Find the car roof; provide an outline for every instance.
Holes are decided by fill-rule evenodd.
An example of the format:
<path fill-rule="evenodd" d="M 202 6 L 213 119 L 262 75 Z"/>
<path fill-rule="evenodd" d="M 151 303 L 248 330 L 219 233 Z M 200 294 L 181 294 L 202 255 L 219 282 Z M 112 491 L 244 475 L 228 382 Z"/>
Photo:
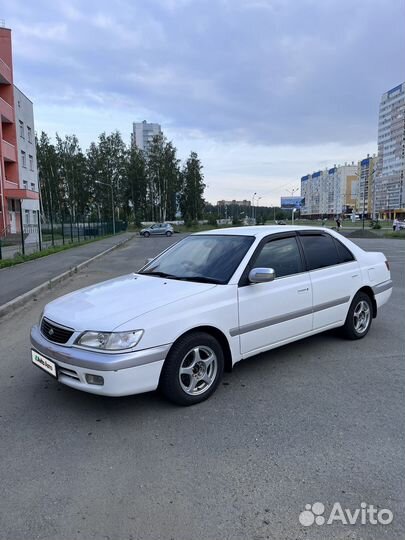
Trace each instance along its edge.
<path fill-rule="evenodd" d="M 285 225 L 258 225 L 254 226 L 245 226 L 225 228 L 216 229 L 194 233 L 196 235 L 227 235 L 250 236 L 254 236 L 259 238 L 264 237 L 270 234 L 282 233 L 292 231 L 309 230 L 324 231 L 331 232 L 330 230 L 324 227 Z"/>

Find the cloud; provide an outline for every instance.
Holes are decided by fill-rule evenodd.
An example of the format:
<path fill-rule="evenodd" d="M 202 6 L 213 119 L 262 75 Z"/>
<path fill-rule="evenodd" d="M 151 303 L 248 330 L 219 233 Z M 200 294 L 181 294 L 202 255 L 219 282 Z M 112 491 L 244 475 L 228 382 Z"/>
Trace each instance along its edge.
<path fill-rule="evenodd" d="M 112 3 L 105 0 L 71 1 L 67 3 L 60 0 L 36 0 L 35 5 L 16 0 L 6 4 L 4 16 L 8 25 L 14 29 L 15 80 L 35 102 L 37 125 L 48 123 L 44 119 L 47 110 L 87 110 L 103 119 L 108 116 L 108 124 L 128 134 L 133 120 L 161 121 L 167 131 L 181 136 L 193 133 L 190 143 L 202 147 L 204 139 L 228 156 L 227 147 L 241 148 L 245 143 L 255 156 L 254 149 L 289 148 L 291 162 L 301 147 L 318 153 L 322 147 L 347 149 L 375 145 L 379 99 L 382 93 L 405 79 L 402 51 L 405 34 L 402 0 L 245 0 L 117 0 Z M 74 128 L 80 139 L 88 136 L 88 129 L 82 116 L 74 116 Z M 61 118 L 54 118 L 52 124 L 60 124 L 58 131 L 63 133 L 70 124 L 61 111 Z M 317 164 L 316 153 L 308 157 Z M 291 183 L 296 171 L 290 167 Z M 245 163 L 253 167 L 252 160 L 245 158 Z"/>

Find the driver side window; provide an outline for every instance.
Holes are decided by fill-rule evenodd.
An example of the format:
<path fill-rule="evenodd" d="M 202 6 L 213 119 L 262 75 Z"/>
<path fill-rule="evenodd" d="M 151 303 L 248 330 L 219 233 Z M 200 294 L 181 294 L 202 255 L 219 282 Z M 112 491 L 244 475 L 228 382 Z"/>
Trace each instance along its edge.
<path fill-rule="evenodd" d="M 265 244 L 257 256 L 253 266 L 256 267 L 272 268 L 275 270 L 276 278 L 287 276 L 299 273 L 303 271 L 302 262 L 301 257 L 296 238 L 293 237 L 271 240 Z"/>

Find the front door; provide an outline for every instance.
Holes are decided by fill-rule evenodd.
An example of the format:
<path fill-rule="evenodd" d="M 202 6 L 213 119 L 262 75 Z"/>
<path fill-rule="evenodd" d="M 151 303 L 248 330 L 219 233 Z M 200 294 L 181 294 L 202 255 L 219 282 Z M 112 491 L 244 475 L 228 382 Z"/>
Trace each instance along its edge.
<path fill-rule="evenodd" d="M 273 282 L 241 285 L 238 290 L 239 326 L 240 346 L 242 354 L 251 354 L 282 343 L 305 334 L 312 330 L 312 290 L 309 273 L 305 271 L 298 244 L 295 234 L 268 240 L 254 257 L 250 264 L 250 268 L 259 267 L 271 268 L 275 270 L 276 278 Z"/>
<path fill-rule="evenodd" d="M 9 229 L 11 234 L 13 234 L 17 232 L 16 223 L 16 215 L 15 211 L 9 211 Z"/>

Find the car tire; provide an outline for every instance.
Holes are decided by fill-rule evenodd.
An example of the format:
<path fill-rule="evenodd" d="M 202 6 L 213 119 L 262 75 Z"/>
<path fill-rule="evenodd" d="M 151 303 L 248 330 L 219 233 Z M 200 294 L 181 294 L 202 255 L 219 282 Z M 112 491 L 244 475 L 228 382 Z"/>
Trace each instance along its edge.
<path fill-rule="evenodd" d="M 182 337 L 173 345 L 165 361 L 160 378 L 159 388 L 163 395 L 170 401 L 178 405 L 189 406 L 202 402 L 213 394 L 221 381 L 224 369 L 224 354 L 221 346 L 215 338 L 206 332 L 193 332 Z"/>
<path fill-rule="evenodd" d="M 367 334 L 371 326 L 373 315 L 373 309 L 370 297 L 365 292 L 358 292 L 355 296 L 350 306 L 343 329 L 344 336 L 348 339 L 353 340 L 364 338 Z"/>
<path fill-rule="evenodd" d="M 172 236 L 172 232 L 170 231 L 168 231 L 165 233 L 167 237 L 168 237 Z"/>
<path fill-rule="evenodd" d="M 145 238 L 150 237 L 150 233 L 147 231 L 146 230 L 143 234 L 143 235 Z"/>

